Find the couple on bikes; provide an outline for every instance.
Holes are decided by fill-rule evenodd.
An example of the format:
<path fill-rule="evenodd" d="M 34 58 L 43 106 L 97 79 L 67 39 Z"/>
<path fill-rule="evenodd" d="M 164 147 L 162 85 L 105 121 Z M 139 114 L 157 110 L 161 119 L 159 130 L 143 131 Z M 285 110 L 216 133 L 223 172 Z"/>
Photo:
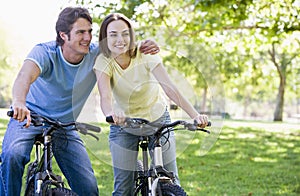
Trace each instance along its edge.
<path fill-rule="evenodd" d="M 132 172 L 119 166 L 119 151 L 115 150 L 117 146 L 127 148 L 132 145 L 136 145 L 134 139 L 127 140 L 133 136 L 119 131 L 125 116 L 130 115 L 165 121 L 170 121 L 166 105 L 159 90 L 160 85 L 165 93 L 204 128 L 208 122 L 207 116 L 199 114 L 185 98 L 180 94 L 175 86 L 171 81 L 158 55 L 159 49 L 156 43 L 152 41 L 145 41 L 136 45 L 134 31 L 130 21 L 123 14 L 109 14 L 102 23 L 99 35 L 99 43 L 91 43 L 92 37 L 92 19 L 89 13 L 85 8 L 77 7 L 66 7 L 59 15 L 56 25 L 56 41 L 38 44 L 31 51 L 26 58 L 13 85 L 13 99 L 12 106 L 15 114 L 10 120 L 3 140 L 2 147 L 0 174 L 0 195 L 20 195 L 24 168 L 29 161 L 34 139 L 37 134 L 41 133 L 41 129 L 30 126 L 30 110 L 47 117 L 65 122 L 76 120 L 82 109 L 95 84 L 97 83 L 101 99 L 101 109 L 105 115 L 112 115 L 115 123 L 111 124 L 110 143 L 114 169 L 114 190 L 113 195 L 131 195 L 133 181 Z M 66 136 L 54 138 L 53 152 L 59 166 L 72 190 L 79 195 L 99 195 L 97 183 L 89 157 L 81 139 L 76 131 L 69 131 Z M 177 172 L 175 156 L 171 153 L 169 163 L 172 171 Z M 113 99 L 117 106 L 113 106 Z"/>

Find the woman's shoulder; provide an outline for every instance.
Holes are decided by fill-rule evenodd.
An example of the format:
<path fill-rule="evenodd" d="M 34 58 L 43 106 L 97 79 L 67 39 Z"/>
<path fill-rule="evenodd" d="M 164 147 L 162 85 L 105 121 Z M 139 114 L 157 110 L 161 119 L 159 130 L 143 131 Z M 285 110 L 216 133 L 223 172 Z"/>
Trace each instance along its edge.
<path fill-rule="evenodd" d="M 110 68 L 108 67 L 112 67 L 112 65 L 113 59 L 105 56 L 103 53 L 100 53 L 97 57 L 94 65 L 94 69 L 99 70 L 104 70 Z"/>
<path fill-rule="evenodd" d="M 99 53 L 96 59 L 96 61 L 109 62 L 111 62 L 113 59 L 109 57 L 106 57 L 103 53 Z"/>

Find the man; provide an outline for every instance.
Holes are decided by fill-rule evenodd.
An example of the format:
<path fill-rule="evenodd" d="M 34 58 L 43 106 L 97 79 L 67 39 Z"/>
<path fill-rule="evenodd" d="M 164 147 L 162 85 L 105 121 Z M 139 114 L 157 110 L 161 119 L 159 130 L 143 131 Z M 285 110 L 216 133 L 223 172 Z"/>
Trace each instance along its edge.
<path fill-rule="evenodd" d="M 73 8 L 67 6 L 59 15 L 56 25 L 57 36 L 55 41 L 39 44 L 34 47 L 26 58 L 13 86 L 13 99 L 12 106 L 14 114 L 9 123 L 2 143 L 0 189 L 1 195 L 20 195 L 22 180 L 25 164 L 29 162 L 34 138 L 43 130 L 30 126 L 31 119 L 30 112 L 33 111 L 39 114 L 47 117 L 65 122 L 76 120 L 85 102 L 93 88 L 96 82 L 96 78 L 92 68 L 96 57 L 99 53 L 99 49 L 98 45 L 91 43 L 92 37 L 92 19 L 87 10 L 79 7 Z M 74 191 L 79 195 L 84 196 L 99 195 L 97 186 L 97 182 L 86 150 L 77 132 L 75 131 L 70 131 L 61 136 L 54 138 L 53 149 L 53 153 L 71 188 Z M 159 50 L 156 44 L 151 41 L 145 41 L 140 51 L 147 53 L 157 53 Z"/>

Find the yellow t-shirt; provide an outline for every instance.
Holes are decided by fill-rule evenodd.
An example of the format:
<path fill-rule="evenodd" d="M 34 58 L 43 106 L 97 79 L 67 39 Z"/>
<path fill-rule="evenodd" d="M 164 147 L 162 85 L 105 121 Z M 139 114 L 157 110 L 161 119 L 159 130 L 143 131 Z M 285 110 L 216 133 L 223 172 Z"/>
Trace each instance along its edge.
<path fill-rule="evenodd" d="M 111 77 L 111 85 L 113 94 L 114 102 L 114 109 L 120 109 L 125 112 L 125 116 L 143 118 L 147 119 L 151 121 L 155 120 L 162 116 L 165 111 L 166 107 L 166 102 L 163 95 L 159 84 L 153 75 L 152 71 L 158 64 L 162 62 L 161 58 L 157 55 L 145 55 L 141 53 L 137 49 L 137 54 L 135 58 L 132 58 L 129 66 L 124 70 L 121 68 L 113 58 L 108 58 L 101 54 L 97 57 L 95 64 L 93 68 L 104 73 Z"/>

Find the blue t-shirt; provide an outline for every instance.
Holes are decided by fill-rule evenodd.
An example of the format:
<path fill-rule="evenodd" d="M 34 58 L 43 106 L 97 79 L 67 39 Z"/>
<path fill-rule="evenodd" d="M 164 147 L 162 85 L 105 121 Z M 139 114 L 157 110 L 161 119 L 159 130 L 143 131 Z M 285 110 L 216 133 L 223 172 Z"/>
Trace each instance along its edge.
<path fill-rule="evenodd" d="M 97 44 L 90 44 L 90 51 L 79 64 L 74 65 L 67 62 L 64 58 L 62 52 L 61 47 L 57 45 L 55 41 L 52 42 L 42 43 L 35 46 L 26 58 L 33 61 L 39 66 L 41 73 L 37 80 L 32 83 L 27 96 L 26 103 L 28 108 L 38 113 L 47 117 L 65 122 L 76 120 L 80 113 L 87 99 L 95 85 L 96 81 L 96 77 L 93 68 L 95 59 L 99 52 L 99 48 Z"/>

